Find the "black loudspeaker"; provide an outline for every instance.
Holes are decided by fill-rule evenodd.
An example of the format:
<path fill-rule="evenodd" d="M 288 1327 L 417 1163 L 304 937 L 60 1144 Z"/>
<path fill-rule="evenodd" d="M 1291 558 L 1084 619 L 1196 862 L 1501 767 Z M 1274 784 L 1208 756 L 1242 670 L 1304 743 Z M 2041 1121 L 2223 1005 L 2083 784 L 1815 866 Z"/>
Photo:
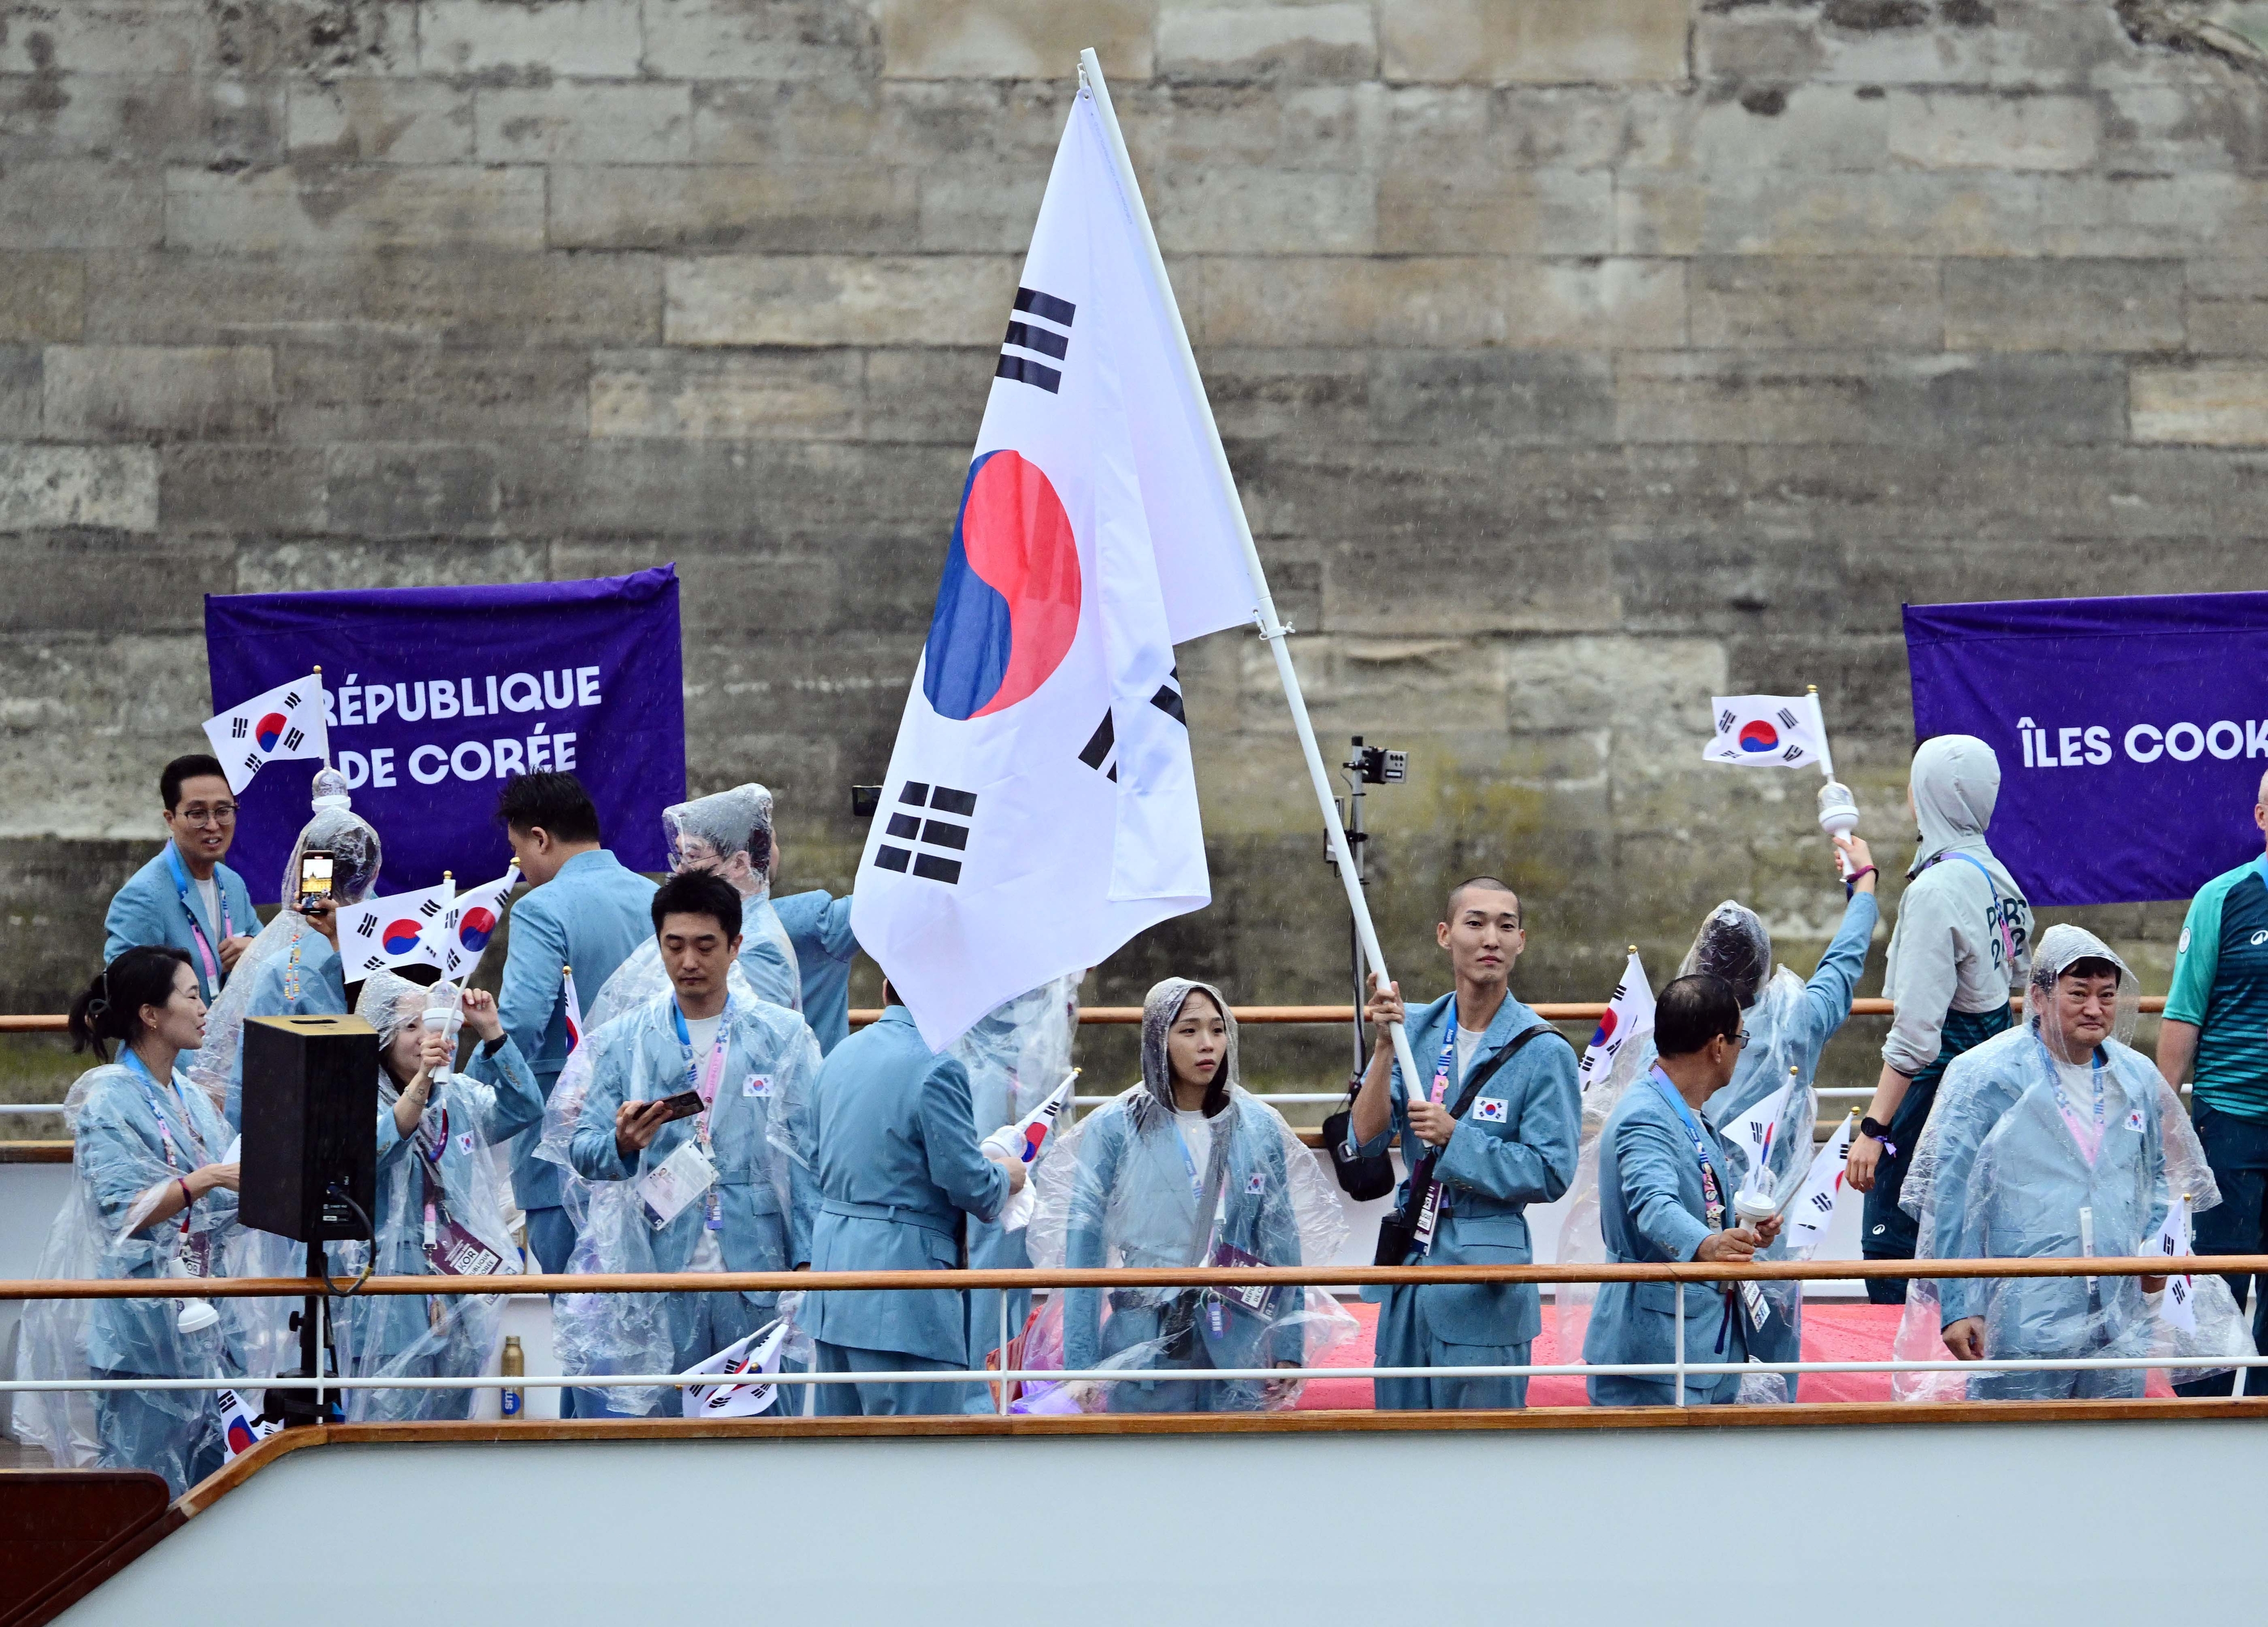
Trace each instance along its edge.
<path fill-rule="evenodd" d="M 369 1237 L 368 1226 L 330 1190 L 337 1183 L 367 1217 L 374 1211 L 379 1049 L 376 1030 L 357 1016 L 251 1017 L 243 1027 L 242 1139 L 239 1213 L 247 1226 L 307 1242 Z"/>

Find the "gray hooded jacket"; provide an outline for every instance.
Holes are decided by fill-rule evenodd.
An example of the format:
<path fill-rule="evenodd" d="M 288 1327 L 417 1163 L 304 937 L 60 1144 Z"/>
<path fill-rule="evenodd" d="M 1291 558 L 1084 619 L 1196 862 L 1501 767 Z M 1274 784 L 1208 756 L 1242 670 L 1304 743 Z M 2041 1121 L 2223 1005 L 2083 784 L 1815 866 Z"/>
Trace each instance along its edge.
<path fill-rule="evenodd" d="M 1971 735 L 1939 736 L 1921 744 L 1913 760 L 1910 784 L 1921 836 L 1889 949 L 1884 993 L 1895 1005 L 1893 1025 L 1881 1052 L 1885 1064 L 1911 1078 L 1937 1059 L 1948 1012 L 1980 1012 L 2004 1006 L 2027 975 L 2032 934 L 2031 909 L 2017 883 L 1991 850 L 1984 838 L 2000 786 L 2000 767 L 1990 746 Z"/>

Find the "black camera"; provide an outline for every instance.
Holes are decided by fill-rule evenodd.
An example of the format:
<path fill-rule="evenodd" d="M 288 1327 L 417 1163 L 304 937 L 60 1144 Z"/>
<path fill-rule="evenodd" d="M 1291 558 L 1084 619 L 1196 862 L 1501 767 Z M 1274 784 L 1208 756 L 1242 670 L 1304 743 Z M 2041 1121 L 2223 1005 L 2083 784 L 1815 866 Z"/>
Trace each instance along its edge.
<path fill-rule="evenodd" d="M 1344 767 L 1359 775 L 1363 782 L 1374 784 L 1403 784 L 1407 778 L 1408 755 L 1406 751 L 1365 746 L 1360 737 L 1353 737 L 1351 755 Z"/>
<path fill-rule="evenodd" d="M 854 784 L 850 789 L 851 811 L 855 818 L 870 819 L 877 813 L 880 801 L 883 786 Z"/>

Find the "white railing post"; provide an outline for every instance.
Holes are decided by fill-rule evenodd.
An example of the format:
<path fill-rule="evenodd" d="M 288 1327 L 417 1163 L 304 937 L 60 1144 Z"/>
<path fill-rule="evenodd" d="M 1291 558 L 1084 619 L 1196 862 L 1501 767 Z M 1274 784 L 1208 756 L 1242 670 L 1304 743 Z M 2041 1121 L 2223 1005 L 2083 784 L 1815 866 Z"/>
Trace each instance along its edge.
<path fill-rule="evenodd" d="M 998 1347 L 999 1371 L 1003 1374 L 996 1390 L 997 1411 L 1004 1417 L 1009 1414 L 1008 1381 L 1005 1376 L 1011 1366 L 1008 1351 L 1008 1290 L 1004 1288 L 998 1291 L 999 1341 Z"/>
<path fill-rule="evenodd" d="M 1675 1397 L 1674 1404 L 1682 1408 L 1687 1404 L 1685 1370 L 1686 1356 L 1686 1322 L 1683 1283 L 1673 1279 L 1672 1285 L 1675 1295 Z"/>

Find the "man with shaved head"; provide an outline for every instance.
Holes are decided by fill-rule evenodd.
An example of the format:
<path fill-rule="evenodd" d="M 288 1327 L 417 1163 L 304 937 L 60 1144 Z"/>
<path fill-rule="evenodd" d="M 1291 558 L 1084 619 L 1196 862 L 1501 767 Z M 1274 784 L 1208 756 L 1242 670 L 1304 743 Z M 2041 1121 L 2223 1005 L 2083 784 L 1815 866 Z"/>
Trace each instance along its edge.
<path fill-rule="evenodd" d="M 2157 1047 L 2159 1071 L 2172 1087 L 2193 1077 L 2192 1118 L 2223 1200 L 2197 1217 L 2194 1242 L 2198 1255 L 2268 1253 L 2268 857 L 2256 856 L 2207 883 L 2193 899 L 2178 941 L 2177 956 Z M 2262 1289 L 2252 1307 L 2255 1344 L 2268 1349 L 2268 1283 L 2230 1273 L 2226 1279 L 2241 1308 L 2250 1285 Z M 2228 1394 L 2233 1379 L 2224 1375 L 2176 1386 L 2183 1395 Z M 2268 834 L 2268 776 L 2256 794 L 2255 823 Z"/>
<path fill-rule="evenodd" d="M 1523 1264 L 1532 1259 L 1525 1208 L 1559 1198 L 1575 1175 L 1581 1114 L 1575 1056 L 1567 1042 L 1507 990 L 1510 974 L 1525 945 L 1521 901 L 1505 881 L 1485 875 L 1462 882 L 1450 892 L 1436 940 L 1449 957 L 1454 989 L 1407 1018 L 1411 1051 L 1424 1078 L 1407 1082 L 1394 1059 L 1386 1027 L 1406 1017 L 1397 986 L 1381 984 L 1366 1006 L 1378 1044 L 1351 1110 L 1348 1137 L 1355 1152 L 1375 1154 L 1397 1132 L 1408 1170 L 1394 1215 L 1381 1226 L 1378 1264 Z M 1401 1284 L 1383 1292 L 1375 1346 L 1378 1366 L 1432 1368 L 1525 1365 L 1541 1325 L 1540 1294 L 1534 1284 Z M 1526 1379 L 1447 1374 L 1374 1381 L 1379 1409 L 1509 1409 L 1525 1405 Z"/>

